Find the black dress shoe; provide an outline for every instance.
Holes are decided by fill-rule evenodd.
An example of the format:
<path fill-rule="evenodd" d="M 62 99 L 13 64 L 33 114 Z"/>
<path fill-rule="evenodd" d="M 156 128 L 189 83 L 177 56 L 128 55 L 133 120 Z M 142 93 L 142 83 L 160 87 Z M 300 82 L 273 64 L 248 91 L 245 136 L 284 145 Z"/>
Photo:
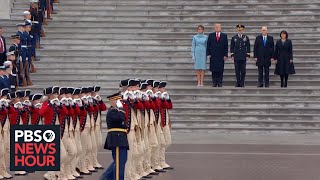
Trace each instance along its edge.
<path fill-rule="evenodd" d="M 153 177 L 148 175 L 147 176 L 143 176 L 142 178 L 149 179 Z"/>
<path fill-rule="evenodd" d="M 259 85 L 256 87 L 263 87 L 263 85 Z"/>
<path fill-rule="evenodd" d="M 217 84 L 213 84 L 212 87 L 218 87 L 218 85 Z"/>
<path fill-rule="evenodd" d="M 222 84 L 218 84 L 218 87 L 222 87 Z"/>
<path fill-rule="evenodd" d="M 92 172 L 87 173 L 81 172 L 80 171 L 80 175 L 92 175 Z"/>
<path fill-rule="evenodd" d="M 236 84 L 235 87 L 242 87 L 238 84 Z"/>
<path fill-rule="evenodd" d="M 163 173 L 167 171 L 163 170 L 156 170 L 158 169 L 154 170 L 159 173 Z"/>
<path fill-rule="evenodd" d="M 99 169 L 105 169 L 102 167 L 93 167 L 98 170 Z"/>
<path fill-rule="evenodd" d="M 175 168 L 171 167 L 167 167 L 163 169 L 167 170 L 173 170 Z"/>
<path fill-rule="evenodd" d="M 266 85 L 264 86 L 268 88 L 269 86 L 270 85 Z"/>
<path fill-rule="evenodd" d="M 150 175 L 154 176 L 155 175 L 159 175 L 159 173 L 157 172 L 153 172 L 148 175 Z"/>

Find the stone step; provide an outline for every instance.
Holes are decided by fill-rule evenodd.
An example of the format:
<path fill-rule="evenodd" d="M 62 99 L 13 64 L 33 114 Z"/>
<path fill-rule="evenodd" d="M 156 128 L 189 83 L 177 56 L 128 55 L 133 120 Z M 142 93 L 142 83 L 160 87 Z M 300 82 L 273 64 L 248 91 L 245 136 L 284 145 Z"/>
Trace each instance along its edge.
<path fill-rule="evenodd" d="M 111 68 L 109 67 L 120 69 L 128 69 L 134 66 L 142 68 L 155 68 L 155 67 L 159 68 L 174 67 L 178 67 L 178 69 L 184 68 L 187 69 L 192 69 L 194 68 L 194 64 L 193 62 L 185 63 L 180 62 L 174 63 L 176 62 L 167 63 L 155 62 L 157 63 L 152 62 L 130 63 L 131 62 L 126 63 L 122 63 L 120 62 L 112 66 L 109 64 L 113 62 L 104 61 L 102 62 L 96 62 L 96 64 L 90 63 L 92 64 L 88 64 L 88 62 L 79 62 L 79 64 L 73 63 L 75 62 L 65 62 L 64 65 L 65 68 L 70 68 L 75 66 L 86 66 L 89 68 L 103 68 L 101 67 Z M 320 67 L 320 61 L 306 61 L 304 62 L 296 59 L 294 63 L 295 67 Z M 59 68 L 62 66 L 58 64 L 51 64 L 54 62 L 50 62 L 43 60 L 44 61 L 33 63 L 39 68 L 47 67 L 49 65 L 53 67 L 54 68 Z M 255 63 L 252 59 L 248 59 L 246 68 L 249 69 L 256 69 L 256 65 Z M 225 68 L 228 67 L 234 67 L 234 61 L 231 59 L 225 62 Z M 209 60 L 207 63 L 207 69 L 209 69 Z M 188 75 L 194 75 L 194 73 L 193 72 Z M 187 60 L 191 61 L 190 58 Z"/>
<path fill-rule="evenodd" d="M 177 120 L 172 123 L 172 128 L 174 129 L 178 128 L 182 128 L 186 129 L 191 127 L 192 128 L 200 128 L 204 126 L 207 126 L 208 128 L 223 127 L 225 128 L 230 127 L 244 127 L 259 128 L 263 127 L 274 128 L 302 128 L 300 127 L 309 128 L 319 128 L 320 130 L 320 121 L 301 121 L 279 120 L 265 120 L 261 121 L 239 120 L 203 120 L 205 121 L 198 120 L 194 121 L 184 120 Z"/>
<path fill-rule="evenodd" d="M 174 106 L 174 108 L 169 112 L 176 113 L 194 113 L 199 114 L 211 112 L 209 113 L 223 113 L 227 115 L 240 114 L 245 112 L 246 115 L 267 114 L 273 115 L 282 114 L 288 114 L 292 113 L 299 114 L 314 114 L 314 115 L 319 117 L 320 119 L 320 114 L 318 114 L 320 109 L 319 107 L 269 107 L 271 106 L 265 107 L 257 107 L 253 106 L 245 107 L 209 107 L 203 106 L 185 107 Z"/>
<path fill-rule="evenodd" d="M 304 94 L 307 95 L 320 95 L 320 88 L 317 86 L 303 86 L 305 87 L 297 86 L 290 86 L 287 88 L 276 87 L 262 88 L 258 88 L 253 86 L 249 86 L 244 88 L 236 88 L 232 86 L 226 86 L 219 88 L 215 88 L 207 86 L 200 88 L 193 86 L 176 86 L 170 85 L 170 81 L 167 88 L 169 93 L 176 94 L 214 94 L 219 95 L 242 94 L 248 95 L 246 94 L 251 94 L 264 96 L 266 93 L 267 95 L 274 94 L 275 96 L 288 95 Z M 111 86 L 102 86 L 101 93 L 106 94 L 110 94 L 119 91 L 119 81 Z M 35 92 L 42 92 L 43 88 L 55 85 L 57 84 L 52 84 L 48 83 L 47 85 L 35 85 L 27 87 Z M 82 86 L 100 85 L 101 84 L 92 83 L 85 84 L 83 82 Z M 68 84 L 63 84 L 63 86 L 72 86 L 77 87 L 70 83 Z M 25 89 L 24 87 L 20 89 Z"/>
<path fill-rule="evenodd" d="M 103 56 L 118 55 L 121 53 L 126 55 L 129 56 L 141 56 L 143 55 L 148 56 L 152 56 L 171 55 L 169 56 L 183 55 L 190 54 L 188 50 L 172 50 L 166 49 L 164 50 L 160 49 L 156 49 L 152 50 L 146 49 L 140 50 L 132 48 L 124 49 L 112 49 L 112 47 L 102 47 L 101 45 L 100 49 L 91 50 L 87 48 L 79 49 L 65 49 L 58 47 L 54 49 L 50 49 L 40 50 L 37 52 L 41 55 L 50 55 L 48 56 L 55 54 L 65 55 L 70 54 L 75 54 L 79 56 L 84 55 L 90 56 L 94 56 L 97 54 L 99 54 Z M 310 54 L 319 56 L 320 54 L 320 49 L 295 49 L 295 55 L 301 55 Z"/>
<path fill-rule="evenodd" d="M 248 16 L 239 16 L 235 15 L 231 16 L 223 16 L 225 15 L 220 16 L 216 15 L 210 16 L 122 16 L 124 17 L 118 16 L 85 16 L 81 17 L 77 16 L 67 16 L 53 15 L 54 20 L 56 21 L 60 21 L 60 20 L 64 21 L 68 20 L 69 21 L 78 21 L 82 22 L 93 21 L 105 22 L 117 20 L 115 21 L 183 21 L 204 21 L 209 22 L 213 18 L 218 19 L 221 21 L 227 21 L 233 18 L 244 21 L 245 20 L 249 21 L 252 20 L 260 20 L 267 21 L 276 19 L 289 21 L 292 20 L 315 20 L 319 19 L 320 15 L 289 15 L 281 16 L 277 15 L 273 16 L 274 15 L 252 16 L 254 15 Z M 18 16 L 15 15 L 10 17 L 13 19 L 20 19 L 21 17 L 20 15 Z"/>
<path fill-rule="evenodd" d="M 167 26 L 195 26 L 195 28 L 198 24 L 202 24 L 205 26 L 212 27 L 214 22 L 208 21 L 196 21 L 186 20 L 181 22 L 180 20 L 176 20 L 172 21 L 170 20 L 166 21 L 148 20 L 144 21 L 138 20 L 137 21 L 131 20 L 130 21 L 126 20 L 118 21 L 119 20 L 101 21 L 96 20 L 88 21 L 75 21 L 69 19 L 65 19 L 65 20 L 54 21 L 56 20 L 50 21 L 50 23 L 53 27 L 57 24 L 64 25 L 74 25 L 76 26 L 82 24 L 83 26 L 85 22 L 87 27 L 90 26 L 106 26 L 100 24 L 108 24 L 108 26 L 163 26 L 164 24 Z M 248 26 L 265 26 L 263 25 L 270 26 L 303 26 L 312 24 L 315 25 L 319 26 L 320 22 L 317 20 L 293 20 L 287 21 L 267 20 L 216 20 L 214 23 L 222 23 L 223 26 L 234 26 L 237 24 L 242 23 L 247 25 Z"/>
<path fill-rule="evenodd" d="M 81 10 L 75 9 L 72 7 L 59 6 L 58 15 L 65 16 L 76 16 L 74 15 L 83 16 L 134 16 L 149 15 L 153 16 L 160 15 L 162 16 L 167 15 L 191 15 L 195 16 L 202 15 L 210 15 L 212 16 L 217 15 L 221 15 L 225 14 L 226 16 L 231 15 L 290 15 L 311 15 L 316 14 L 320 12 L 319 8 L 286 8 L 258 9 L 250 9 L 242 8 L 232 9 L 228 8 L 220 9 L 215 9 L 214 11 L 211 9 L 204 10 L 204 9 L 200 11 L 196 9 L 187 9 L 183 10 L 175 9 L 166 9 L 168 10 L 156 9 L 150 10 L 146 9 L 142 9 L 138 11 L 130 9 L 122 10 L 117 9 L 115 10 L 110 10 L 104 11 L 106 10 L 89 9 Z M 13 8 L 12 11 L 12 15 L 22 15 L 25 9 L 23 8 Z"/>
<path fill-rule="evenodd" d="M 170 93 L 170 95 L 173 100 L 174 105 L 177 106 L 177 102 L 182 101 L 192 101 L 199 102 L 214 101 L 214 104 L 221 105 L 225 103 L 225 101 L 227 105 L 230 102 L 258 102 L 265 103 L 272 102 L 280 104 L 284 104 L 288 102 L 302 102 L 306 102 L 319 101 L 320 99 L 320 95 L 314 94 L 266 94 L 260 95 L 262 94 L 216 94 L 212 93 L 206 94 L 197 94 L 193 93 L 187 94 L 174 94 Z M 189 105 L 187 102 L 184 106 Z"/>
<path fill-rule="evenodd" d="M 170 64 L 170 66 L 177 64 L 181 65 L 194 64 L 194 62 L 190 60 L 191 55 L 188 57 L 134 57 L 116 57 L 118 58 L 112 57 L 96 57 L 94 61 L 101 64 L 104 63 L 113 63 L 113 67 L 118 64 L 132 64 L 133 66 L 137 64 L 143 64 L 148 65 L 146 64 L 155 65 L 156 63 L 157 67 L 160 67 L 162 63 L 163 64 L 165 65 Z M 88 61 L 88 57 L 77 56 L 79 57 L 73 56 L 40 56 L 42 60 L 34 63 L 39 64 L 43 64 L 66 63 L 64 64 L 73 63 L 81 64 L 89 62 Z M 297 64 L 304 62 L 307 64 L 308 63 L 314 63 L 318 62 L 319 58 L 320 57 L 313 57 L 295 56 L 293 61 Z M 224 63 L 228 64 L 232 63 L 232 61 L 227 61 Z"/>
<path fill-rule="evenodd" d="M 117 79 L 124 79 L 131 76 L 131 74 L 114 74 L 110 73 L 96 74 L 76 74 L 64 73 L 58 74 L 52 77 L 50 72 L 45 73 L 36 73 L 32 74 L 33 80 L 38 80 L 36 81 L 43 80 L 41 81 L 54 80 L 73 81 L 73 80 L 86 81 L 98 81 L 113 82 Z M 189 81 L 193 82 L 196 80 L 195 73 L 173 74 L 168 74 L 162 73 L 164 74 L 135 74 L 135 77 L 139 77 L 141 79 L 160 79 L 172 82 L 179 81 L 187 82 Z M 306 80 L 304 81 L 312 80 L 316 80 L 320 79 L 320 74 L 298 74 L 290 76 L 290 81 Z M 259 73 L 246 73 L 246 80 L 251 81 L 256 79 Z M 235 76 L 235 73 L 224 73 L 224 78 L 226 81 L 230 80 L 234 80 Z M 211 74 L 206 73 L 205 78 L 205 82 L 211 82 Z M 271 73 L 270 78 L 272 79 L 277 79 L 280 77 Z"/>
<path fill-rule="evenodd" d="M 254 114 L 248 114 L 244 111 L 241 113 L 235 114 L 215 113 L 194 113 L 190 112 L 186 113 L 185 112 L 181 113 L 170 113 L 171 121 L 173 122 L 176 120 L 189 119 L 194 121 L 199 120 L 218 119 L 239 120 L 256 120 L 254 121 L 269 120 L 277 119 L 286 120 L 319 120 L 320 114 L 316 115 L 317 114 L 291 114 L 293 113 L 287 114 L 270 114 L 266 113 Z"/>
<path fill-rule="evenodd" d="M 53 69 L 49 67 L 45 68 L 37 68 L 37 72 L 42 73 L 46 73 L 50 72 L 50 74 L 49 75 L 53 73 L 57 74 L 64 73 L 77 73 L 81 72 L 89 75 L 93 73 L 93 75 L 98 74 L 102 74 L 106 71 L 110 73 L 119 74 L 119 72 L 132 75 L 128 77 L 131 77 L 136 75 L 134 74 L 145 73 L 173 73 L 177 72 L 178 73 L 183 73 L 187 70 L 183 68 L 177 69 L 179 68 L 147 68 L 133 67 L 129 69 L 120 69 L 109 67 L 111 68 L 95 68 L 94 71 L 85 67 L 77 67 L 77 69 L 73 68 L 65 69 L 67 68 L 61 69 L 64 66 L 62 66 L 57 69 Z M 301 68 L 296 66 L 295 71 L 301 73 L 319 73 L 319 68 L 311 67 L 305 67 Z M 234 67 L 225 67 L 225 73 L 234 73 Z M 257 68 L 251 69 L 247 68 L 247 73 L 257 73 Z M 270 71 L 271 73 L 275 71 L 273 66 Z M 189 69 L 189 70 L 186 71 L 192 71 L 194 70 Z"/>
<path fill-rule="evenodd" d="M 171 51 L 173 50 L 186 51 L 191 52 L 191 42 L 190 44 L 185 46 L 181 45 L 170 45 L 166 46 L 165 44 L 158 46 L 160 45 L 92 45 L 84 43 L 80 43 L 82 44 L 70 44 L 72 45 L 62 44 L 57 45 L 55 44 L 48 44 L 42 45 L 43 49 L 46 50 L 57 49 L 55 48 L 59 47 L 59 49 L 84 49 L 93 50 L 98 49 L 102 50 L 115 49 L 124 49 L 149 50 L 156 50 L 156 51 L 161 49 L 162 51 L 167 50 Z M 314 44 L 307 44 L 309 45 L 302 44 L 298 45 L 293 42 L 293 49 L 294 53 L 297 49 L 299 51 L 304 50 L 309 51 L 307 50 L 314 49 L 320 49 L 320 45 L 319 43 L 312 45 Z M 254 47 L 254 42 L 251 42 L 251 51 L 253 51 Z"/>
<path fill-rule="evenodd" d="M 42 85 L 46 86 L 52 84 L 59 85 L 71 84 L 74 86 L 81 86 L 84 84 L 98 84 L 102 86 L 108 86 L 113 87 L 117 86 L 118 82 L 107 82 L 104 80 L 75 80 L 77 79 L 71 80 L 38 80 L 37 79 L 33 80 L 34 85 L 35 84 Z M 289 79 L 288 86 L 295 86 L 299 87 L 310 86 L 318 86 L 320 85 L 320 81 L 318 79 L 314 80 L 293 80 Z M 171 81 L 171 85 L 182 86 L 180 85 L 196 86 L 196 80 L 188 81 L 177 80 L 175 81 Z M 247 78 L 245 82 L 245 86 L 248 87 L 256 87 L 258 84 L 258 75 L 257 77 L 250 79 Z M 223 85 L 226 86 L 235 86 L 236 77 L 233 78 L 224 78 Z M 271 79 L 269 83 L 270 87 L 280 87 L 280 79 L 279 77 L 276 79 Z M 205 86 L 212 86 L 212 80 L 205 80 L 204 83 Z"/>
<path fill-rule="evenodd" d="M 174 131 L 177 131 L 183 133 L 199 133 L 197 132 L 203 133 L 203 131 L 207 132 L 208 133 L 279 133 L 283 134 L 284 133 L 286 134 L 291 133 L 295 133 L 299 134 L 303 133 L 318 133 L 320 129 L 320 128 L 315 127 L 311 128 L 313 127 L 308 128 L 303 126 L 294 128 L 292 127 L 240 127 L 236 126 L 228 127 L 211 127 L 204 126 L 200 127 L 190 127 L 186 129 L 187 128 L 181 127 L 183 128 L 175 127 Z"/>
<path fill-rule="evenodd" d="M 176 101 L 175 96 L 171 96 L 171 98 L 174 98 L 174 107 L 188 107 L 192 108 L 196 106 L 199 107 L 242 107 L 240 108 L 251 107 L 263 108 L 271 107 L 278 108 L 276 107 L 283 108 L 289 108 L 294 107 L 292 108 L 301 107 L 307 108 L 310 107 L 315 107 L 319 108 L 320 104 L 316 101 L 264 101 L 249 101 L 251 100 L 245 101 L 238 101 L 240 100 L 232 101 L 227 101 L 223 98 L 219 99 L 219 101 L 207 100 L 177 100 Z"/>

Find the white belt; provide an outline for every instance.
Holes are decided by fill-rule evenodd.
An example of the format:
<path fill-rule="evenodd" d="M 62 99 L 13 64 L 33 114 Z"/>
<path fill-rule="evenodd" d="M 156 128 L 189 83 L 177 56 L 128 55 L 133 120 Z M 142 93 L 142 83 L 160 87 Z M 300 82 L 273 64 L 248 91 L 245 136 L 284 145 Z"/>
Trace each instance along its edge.
<path fill-rule="evenodd" d="M 32 23 L 38 24 L 40 22 L 36 21 L 32 21 Z"/>
<path fill-rule="evenodd" d="M 25 45 L 21 45 L 22 48 L 27 48 L 27 46 Z"/>

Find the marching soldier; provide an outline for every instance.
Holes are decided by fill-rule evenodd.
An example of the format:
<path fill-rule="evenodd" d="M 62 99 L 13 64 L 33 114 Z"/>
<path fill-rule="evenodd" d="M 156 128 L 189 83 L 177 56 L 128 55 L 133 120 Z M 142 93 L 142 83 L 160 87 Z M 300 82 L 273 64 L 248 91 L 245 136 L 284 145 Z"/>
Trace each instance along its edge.
<path fill-rule="evenodd" d="M 7 108 L 9 107 L 9 104 L 7 100 L 7 94 L 9 93 L 9 89 L 2 89 L 0 93 L 1 97 L 0 102 L 0 178 L 11 179 L 12 177 L 7 171 L 7 167 L 9 164 L 9 155 L 8 153 L 10 152 L 9 131 L 10 123 L 8 117 L 8 112 Z"/>
<path fill-rule="evenodd" d="M 154 113 L 155 115 L 155 129 L 156 135 L 158 142 L 158 146 L 153 155 L 154 157 L 154 163 L 155 167 L 153 167 L 156 172 L 167 172 L 161 167 L 160 160 L 160 156 L 161 150 L 162 152 L 165 147 L 165 142 L 163 132 L 160 124 L 161 120 L 161 116 L 160 111 L 161 106 L 160 97 L 161 93 L 158 88 L 160 83 L 160 81 L 155 81 L 157 80 L 153 81 L 153 90 L 152 88 L 153 94 L 153 100 L 155 107 Z"/>
<path fill-rule="evenodd" d="M 128 155 L 129 146 L 128 142 L 127 133 L 127 128 L 126 115 L 125 111 L 121 102 L 121 95 L 119 92 L 107 97 L 109 99 L 111 107 L 108 111 L 106 119 L 107 124 L 108 128 L 108 134 L 105 143 L 104 148 L 112 151 L 114 161 L 113 161 L 109 167 L 104 173 L 101 178 L 101 180 L 125 180 L 125 168 Z"/>
<path fill-rule="evenodd" d="M 97 148 L 96 149 L 93 153 L 92 157 L 93 163 L 94 168 L 99 169 L 103 169 L 102 165 L 98 162 L 98 156 L 97 158 L 98 153 L 98 149 L 99 151 L 102 147 L 102 142 L 101 123 L 101 112 L 107 110 L 106 104 L 103 101 L 100 95 L 99 94 L 101 87 L 97 86 L 94 86 L 93 88 L 93 92 L 91 92 L 91 96 L 93 97 L 93 102 L 95 109 L 95 110 L 93 114 L 94 126 L 94 134 Z"/>
<path fill-rule="evenodd" d="M 23 125 L 23 117 L 27 117 L 25 116 L 27 115 L 23 107 L 23 105 L 21 101 L 24 96 L 25 92 L 20 90 L 8 94 L 8 98 L 10 101 L 11 102 L 9 107 L 8 108 L 9 118 L 10 124 L 11 126 L 16 125 Z M 24 176 L 28 174 L 27 172 L 23 171 L 16 171 L 15 174 L 17 176 Z M 10 147 L 9 147 L 7 148 L 6 149 L 6 153 L 10 154 Z M 11 140 L 7 141 L 10 142 L 10 141 Z M 6 158 L 9 159 L 9 158 L 10 157 Z M 9 160 L 8 161 L 9 163 Z"/>
<path fill-rule="evenodd" d="M 159 84 L 159 90 L 161 93 L 160 99 L 162 104 L 161 107 L 160 111 L 161 121 L 161 126 L 165 142 L 165 147 L 162 147 L 160 151 L 160 165 L 163 169 L 168 170 L 172 170 L 173 168 L 166 163 L 165 154 L 166 149 L 172 144 L 171 133 L 171 124 L 168 110 L 171 109 L 172 109 L 172 103 L 168 93 L 165 88 L 167 84 L 167 82 L 161 81 Z"/>
<path fill-rule="evenodd" d="M 127 89 L 123 94 L 123 106 L 125 110 L 126 114 L 127 121 L 127 128 L 128 134 L 127 134 L 129 145 L 128 157 L 126 165 L 126 171 L 125 173 L 126 179 L 139 179 L 142 178 L 138 175 L 136 170 L 137 166 L 137 161 L 139 161 L 139 149 L 137 142 L 135 131 L 136 131 L 138 127 L 138 123 L 136 114 L 136 110 L 139 109 L 143 109 L 143 105 L 136 99 L 136 97 L 133 92 L 140 82 L 134 79 L 131 79 L 126 83 L 123 84 L 127 84 Z"/>
<path fill-rule="evenodd" d="M 245 85 L 246 65 L 247 58 L 251 57 L 250 56 L 250 44 L 249 37 L 243 34 L 243 33 L 245 26 L 243 25 L 238 25 L 236 26 L 238 33 L 238 34 L 232 37 L 231 42 L 230 50 L 231 54 L 232 59 L 233 57 L 235 68 L 235 72 L 237 81 L 235 87 L 244 87 Z"/>
<path fill-rule="evenodd" d="M 43 95 L 41 94 L 31 94 L 33 95 L 29 95 L 29 100 L 30 100 L 32 105 L 31 105 L 30 109 L 31 123 L 33 125 L 42 125 L 44 124 L 43 119 L 40 115 L 39 113 L 40 107 L 41 109 L 42 103 L 40 101 Z"/>
<path fill-rule="evenodd" d="M 72 162 L 76 157 L 75 157 L 77 153 L 76 150 L 76 146 L 72 141 L 69 135 L 69 128 L 68 123 L 72 120 L 70 119 L 74 114 L 74 109 L 70 107 L 68 99 L 66 96 L 68 88 L 60 87 L 58 94 L 59 94 L 59 99 L 62 106 L 62 107 L 66 109 L 68 113 L 64 116 L 61 115 L 59 116 L 61 129 L 61 136 L 63 144 L 67 153 L 67 157 L 64 161 L 64 173 L 63 171 L 64 176 L 68 179 L 76 179 L 73 175 L 71 164 Z"/>
<path fill-rule="evenodd" d="M 89 168 L 91 169 L 87 169 L 90 167 L 87 167 L 88 163 L 87 158 L 92 151 L 92 144 L 90 134 L 90 130 L 91 126 L 90 119 L 91 121 L 90 115 L 94 110 L 93 106 L 90 105 L 89 102 L 87 95 L 87 88 L 83 87 L 81 89 L 80 96 L 83 106 L 79 109 L 84 112 L 80 112 L 80 136 L 82 147 L 82 153 L 79 159 L 79 170 L 81 175 L 91 175 L 93 171 L 94 173 L 96 170 L 92 167 Z"/>
<path fill-rule="evenodd" d="M 81 89 L 76 87 L 72 93 L 72 97 L 74 105 L 73 107 L 74 111 L 75 112 L 73 117 L 72 118 L 72 125 L 74 129 L 74 138 L 77 149 L 77 153 L 76 158 L 73 162 L 73 168 L 76 169 L 76 168 L 80 169 L 79 163 L 81 154 L 83 153 L 81 141 L 80 130 L 80 117 L 82 117 L 86 116 L 86 111 L 83 106 L 82 101 L 80 98 L 79 93 L 80 95 Z M 76 171 L 74 171 L 74 176 L 78 178 L 79 178 L 83 177 Z"/>
<path fill-rule="evenodd" d="M 58 118 L 65 117 L 68 113 L 67 109 L 63 106 L 61 104 L 58 98 L 58 94 L 60 88 L 56 86 L 53 87 L 45 88 L 43 94 L 47 96 L 48 96 L 48 100 L 44 102 L 43 103 L 41 108 L 38 114 L 44 118 L 44 125 L 60 125 L 60 119 Z M 60 144 L 60 172 L 55 173 L 51 171 L 47 172 L 44 176 L 45 179 L 50 180 L 55 180 L 57 175 L 59 179 L 61 179 L 66 180 L 67 178 L 64 173 L 65 168 L 64 170 L 65 161 L 67 158 L 67 153 L 63 143 L 61 139 Z"/>

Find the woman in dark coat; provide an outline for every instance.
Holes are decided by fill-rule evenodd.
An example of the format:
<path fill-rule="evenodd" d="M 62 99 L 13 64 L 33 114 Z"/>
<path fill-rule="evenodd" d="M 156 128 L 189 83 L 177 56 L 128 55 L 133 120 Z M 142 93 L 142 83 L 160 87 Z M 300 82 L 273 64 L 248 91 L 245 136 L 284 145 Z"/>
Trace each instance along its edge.
<path fill-rule="evenodd" d="M 293 61 L 292 41 L 288 39 L 288 35 L 287 31 L 281 31 L 280 36 L 281 39 L 276 42 L 275 51 L 275 59 L 277 63 L 276 64 L 275 74 L 280 76 L 281 80 L 281 87 L 287 87 L 287 83 L 289 74 L 295 74 L 295 71 Z"/>

